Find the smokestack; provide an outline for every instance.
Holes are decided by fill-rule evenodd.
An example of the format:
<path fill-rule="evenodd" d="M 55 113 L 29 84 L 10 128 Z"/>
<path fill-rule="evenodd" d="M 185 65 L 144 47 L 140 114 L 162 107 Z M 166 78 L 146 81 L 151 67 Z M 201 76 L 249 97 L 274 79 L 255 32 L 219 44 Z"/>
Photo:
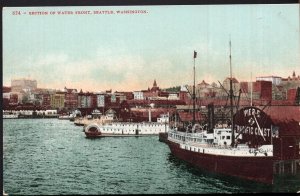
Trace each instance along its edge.
<path fill-rule="evenodd" d="M 214 105 L 215 104 L 211 103 L 209 104 L 208 105 L 208 132 L 211 133 L 212 133 L 215 125 L 214 116 Z"/>
<path fill-rule="evenodd" d="M 152 103 L 150 104 L 149 113 L 149 122 L 151 122 L 151 108 L 154 108 L 154 105 L 156 104 Z"/>

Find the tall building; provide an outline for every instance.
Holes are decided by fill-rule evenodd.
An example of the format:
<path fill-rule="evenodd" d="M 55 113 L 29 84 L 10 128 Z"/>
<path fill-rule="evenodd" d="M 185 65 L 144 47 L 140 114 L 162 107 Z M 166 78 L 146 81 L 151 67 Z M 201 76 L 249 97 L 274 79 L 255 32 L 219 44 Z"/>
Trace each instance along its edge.
<path fill-rule="evenodd" d="M 36 90 L 37 88 L 37 82 L 36 80 L 26 79 L 15 79 L 11 80 L 11 91 L 14 92 L 29 91 Z"/>
<path fill-rule="evenodd" d="M 65 99 L 65 108 L 70 109 L 76 109 L 78 105 L 78 94 L 77 89 L 69 89 L 65 87 L 64 89 Z"/>
<path fill-rule="evenodd" d="M 78 94 L 78 99 L 77 104 L 78 102 L 78 108 L 92 108 L 97 107 L 97 95 L 89 92 L 84 93 L 81 89 L 80 92 Z"/>
<path fill-rule="evenodd" d="M 44 93 L 42 96 L 42 106 L 48 107 L 46 106 L 51 106 L 51 97 L 49 91 L 48 93 Z"/>
<path fill-rule="evenodd" d="M 65 96 L 64 94 L 60 93 L 61 94 L 55 93 L 57 94 L 51 94 L 50 97 L 50 104 L 52 108 L 57 108 L 59 109 L 64 108 Z"/>
<path fill-rule="evenodd" d="M 256 81 L 271 81 L 273 85 L 277 85 L 281 84 L 282 80 L 282 78 L 278 76 L 259 76 L 261 77 L 256 77 Z"/>

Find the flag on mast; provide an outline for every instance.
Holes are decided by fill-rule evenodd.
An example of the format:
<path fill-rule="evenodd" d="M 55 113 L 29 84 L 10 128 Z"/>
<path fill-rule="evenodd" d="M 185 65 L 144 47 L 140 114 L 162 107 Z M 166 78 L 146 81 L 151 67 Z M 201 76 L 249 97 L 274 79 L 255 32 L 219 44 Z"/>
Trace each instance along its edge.
<path fill-rule="evenodd" d="M 197 56 L 197 52 L 195 50 L 194 52 L 194 58 L 198 57 Z"/>

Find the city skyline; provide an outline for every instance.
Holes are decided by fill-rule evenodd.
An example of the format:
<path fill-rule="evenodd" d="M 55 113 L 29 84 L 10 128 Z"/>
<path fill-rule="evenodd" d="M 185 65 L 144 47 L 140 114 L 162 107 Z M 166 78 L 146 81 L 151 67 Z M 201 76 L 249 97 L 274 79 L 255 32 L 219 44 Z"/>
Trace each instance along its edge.
<path fill-rule="evenodd" d="M 126 91 L 143 90 L 151 86 L 155 78 L 159 87 L 164 88 L 187 84 L 192 85 L 193 65 L 193 55 L 194 49 L 198 54 L 195 61 L 196 69 L 196 83 L 204 80 L 209 83 L 222 81 L 229 76 L 229 39 L 232 44 L 232 58 L 233 76 L 240 81 L 249 81 L 255 77 L 273 75 L 283 77 L 291 76 L 293 70 L 299 75 L 300 67 L 299 6 L 294 4 L 288 5 L 220 5 L 164 6 L 64 7 L 47 7 L 3 8 L 3 85 L 9 86 L 12 79 L 30 77 L 38 81 L 38 88 L 61 89 L 65 87 L 94 91 L 114 89 L 113 91 L 122 90 Z M 79 15 L 73 14 L 78 10 L 101 11 L 136 10 L 143 10 L 138 14 L 95 14 Z M 55 12 L 55 15 L 30 15 L 29 12 Z M 72 14 L 57 15 L 58 11 L 67 11 Z M 21 15 L 13 15 L 13 11 L 20 11 Z"/>
<path fill-rule="evenodd" d="M 36 81 L 37 83 L 37 89 L 44 89 L 53 90 L 64 91 L 65 88 L 70 89 L 75 89 L 79 92 L 81 90 L 84 92 L 102 92 L 109 91 L 111 90 L 113 92 L 123 92 L 123 89 L 114 89 L 110 88 L 106 89 L 98 89 L 91 91 L 86 91 L 85 89 L 79 88 L 74 88 L 71 86 L 65 86 L 57 88 L 51 88 L 43 87 L 39 87 L 39 81 L 36 80 L 36 79 L 28 77 L 25 77 L 21 78 L 15 78 L 11 79 L 11 83 L 12 82 L 15 80 L 25 80 Z M 272 75 L 266 76 L 268 75 L 262 76 L 252 76 L 253 78 L 252 82 L 258 81 L 263 79 L 260 78 L 267 78 L 265 77 L 269 78 L 264 80 L 269 81 L 270 81 L 272 76 L 273 77 L 277 78 L 278 77 L 282 79 L 287 80 L 289 76 L 292 81 L 294 78 L 294 77 L 299 80 L 300 75 L 295 73 L 296 72 L 292 71 L 294 72 L 286 77 L 282 77 L 277 75 Z M 204 82 L 210 85 L 213 85 L 213 83 L 216 85 L 220 87 L 220 84 L 217 82 L 221 82 L 221 83 L 230 77 L 227 77 L 222 80 L 215 81 L 209 82 L 209 83 L 204 80 L 195 81 L 196 86 L 199 85 L 200 85 Z M 127 90 L 130 91 L 139 91 L 150 90 L 147 88 L 152 88 L 154 83 L 153 82 L 157 83 L 157 82 L 155 78 L 150 85 L 144 84 L 145 87 L 141 89 L 137 89 Z M 172 86 L 166 87 L 165 90 L 166 88 L 181 87 L 186 85 L 174 85 Z M 238 82 L 251 82 L 246 80 L 241 81 L 237 78 L 233 77 L 233 78 L 237 79 Z M 3 85 L 6 87 L 10 87 L 13 85 Z M 161 86 L 158 83 L 157 87 L 158 87 L 161 89 L 164 89 L 159 87 Z M 190 84 L 191 87 L 194 84 Z M 295 75 L 295 76 L 292 75 L 296 74 Z"/>

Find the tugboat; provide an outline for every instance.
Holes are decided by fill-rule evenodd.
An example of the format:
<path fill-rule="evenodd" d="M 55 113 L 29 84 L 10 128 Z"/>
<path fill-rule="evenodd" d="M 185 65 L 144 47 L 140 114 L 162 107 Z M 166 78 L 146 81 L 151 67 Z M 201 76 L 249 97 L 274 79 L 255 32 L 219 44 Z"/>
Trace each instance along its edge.
<path fill-rule="evenodd" d="M 229 42 L 230 46 L 230 90 L 229 94 L 230 98 L 230 126 L 226 128 L 215 128 L 204 130 L 199 130 L 199 125 L 195 124 L 195 115 L 193 115 L 193 126 L 191 131 L 186 130 L 185 132 L 179 131 L 175 128 L 168 131 L 167 143 L 172 154 L 176 157 L 202 169 L 215 173 L 231 176 L 244 179 L 269 184 L 273 184 L 274 180 L 274 174 L 281 174 L 288 170 L 289 173 L 295 175 L 299 168 L 300 158 L 299 148 L 300 136 L 300 123 L 295 121 L 285 122 L 273 122 L 271 118 L 261 109 L 251 106 L 242 108 L 233 115 L 233 97 L 232 82 L 231 59 L 231 42 Z M 193 99 L 193 114 L 195 114 L 195 76 L 194 74 Z M 196 57 L 194 50 L 194 60 Z M 194 64 L 194 72 L 195 70 L 195 62 Z M 296 134 L 288 134 L 292 132 Z"/>

